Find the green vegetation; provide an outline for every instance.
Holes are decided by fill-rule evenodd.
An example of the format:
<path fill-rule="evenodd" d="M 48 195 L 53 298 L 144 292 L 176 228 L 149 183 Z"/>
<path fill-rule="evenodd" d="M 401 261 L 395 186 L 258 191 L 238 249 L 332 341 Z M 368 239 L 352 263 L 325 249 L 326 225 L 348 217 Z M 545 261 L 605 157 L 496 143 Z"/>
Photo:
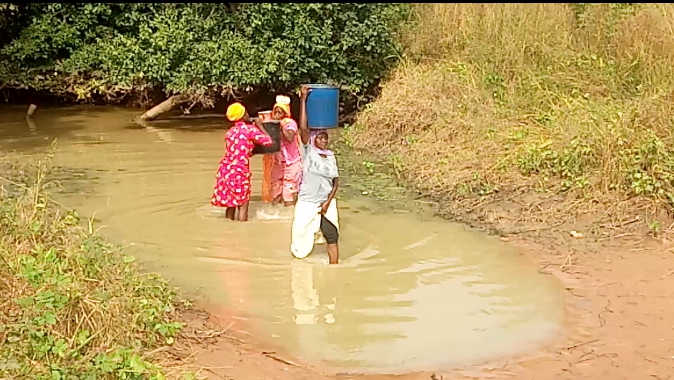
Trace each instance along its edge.
<path fill-rule="evenodd" d="M 156 348 L 172 344 L 182 325 L 177 321 L 175 294 L 160 277 L 141 273 L 133 263 L 134 259 L 96 236 L 90 224 L 88 230 L 80 226 L 77 215 L 56 205 L 43 190 L 48 161 L 42 161 L 31 171 L 20 165 L 9 172 L 16 173 L 16 180 L 10 180 L 11 185 L 3 186 L 0 201 L 0 313 L 0 379 L 63 380 L 114 379 L 134 380 L 149 379 L 159 380 L 168 375 L 181 376 L 179 367 Z"/>
<path fill-rule="evenodd" d="M 120 101 L 128 95 L 146 95 L 153 91 L 161 91 L 168 95 L 181 93 L 209 105 L 214 97 L 234 93 L 242 94 L 261 89 L 287 90 L 305 82 L 322 82 L 340 84 L 347 94 L 362 95 L 372 89 L 400 57 L 395 37 L 399 26 L 406 16 L 409 6 L 404 4 L 315 3 L 301 4 L 244 3 L 240 4 L 164 3 L 5 3 L 0 5 L 0 87 L 35 90 L 83 100 L 102 98 L 108 102 Z"/>
<path fill-rule="evenodd" d="M 422 192 L 459 205 L 493 203 L 499 200 L 526 199 L 521 212 L 540 214 L 535 220 L 568 220 L 582 214 L 594 214 L 602 218 L 618 218 L 626 212 L 674 210 L 674 13 L 674 6 L 667 4 L 417 4 L 404 38 L 405 59 L 384 83 L 380 98 L 368 106 L 345 136 L 354 147 L 376 152 Z M 554 205 L 530 207 L 554 196 Z"/>

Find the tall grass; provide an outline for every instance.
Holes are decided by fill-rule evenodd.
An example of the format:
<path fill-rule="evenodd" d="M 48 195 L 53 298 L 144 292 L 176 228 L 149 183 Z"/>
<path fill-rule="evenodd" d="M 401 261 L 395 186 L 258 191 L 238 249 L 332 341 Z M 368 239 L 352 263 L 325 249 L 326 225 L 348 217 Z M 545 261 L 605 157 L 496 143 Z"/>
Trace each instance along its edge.
<path fill-rule="evenodd" d="M 421 190 L 450 199 L 469 199 L 523 191 L 560 194 L 575 204 L 586 201 L 607 210 L 624 200 L 641 200 L 639 206 L 653 210 L 672 209 L 674 201 L 674 4 L 420 4 L 415 7 L 414 16 L 403 38 L 407 49 L 405 61 L 384 84 L 380 98 L 368 107 L 346 134 L 356 147 L 370 149 L 380 153 Z"/>

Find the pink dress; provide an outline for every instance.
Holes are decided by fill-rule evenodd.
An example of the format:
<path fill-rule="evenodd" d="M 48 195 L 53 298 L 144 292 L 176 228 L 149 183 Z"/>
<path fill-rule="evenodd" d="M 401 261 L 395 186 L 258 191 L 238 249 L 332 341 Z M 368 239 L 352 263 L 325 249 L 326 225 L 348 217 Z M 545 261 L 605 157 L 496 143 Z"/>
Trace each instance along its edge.
<path fill-rule="evenodd" d="M 225 138 L 226 144 L 226 151 L 216 174 L 216 182 L 211 201 L 212 206 L 225 207 L 239 207 L 250 200 L 251 188 L 250 156 L 255 144 L 269 146 L 273 144 L 272 138 L 260 131 L 256 126 L 240 122 L 234 124 L 226 134 Z"/>
<path fill-rule="evenodd" d="M 288 141 L 284 138 L 281 138 L 281 150 L 274 155 L 274 166 L 272 172 L 272 198 L 275 199 L 281 196 L 283 201 L 290 202 L 294 200 L 294 196 L 298 193 L 302 172 L 302 161 L 299 146 L 299 136 L 297 135 L 298 129 L 297 123 L 292 119 L 286 117 L 281 124 L 283 129 L 295 132 L 296 134 L 294 141 Z"/>

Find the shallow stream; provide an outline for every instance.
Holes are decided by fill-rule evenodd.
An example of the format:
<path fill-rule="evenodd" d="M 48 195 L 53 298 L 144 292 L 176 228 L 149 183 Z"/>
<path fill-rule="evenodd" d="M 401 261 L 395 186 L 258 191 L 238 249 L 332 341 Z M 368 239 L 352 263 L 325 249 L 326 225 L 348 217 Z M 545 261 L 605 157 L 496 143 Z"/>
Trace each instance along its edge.
<path fill-rule="evenodd" d="M 26 158 L 46 152 L 54 138 L 59 138 L 54 164 L 83 174 L 80 180 L 65 181 L 57 200 L 78 210 L 82 217 L 96 217 L 102 233 L 119 243 L 126 244 L 146 268 L 160 272 L 182 289 L 205 296 L 210 302 L 237 310 L 262 334 L 298 358 L 335 367 L 339 372 L 396 373 L 469 365 L 530 350 L 544 344 L 561 332 L 564 317 L 561 290 L 555 279 L 542 275 L 514 250 L 497 239 L 423 213 L 402 212 L 379 200 L 345 191 L 339 201 L 342 263 L 328 267 L 324 246 L 319 246 L 306 261 L 294 260 L 288 250 L 292 209 L 271 207 L 260 202 L 261 158 L 253 158 L 254 190 L 250 223 L 233 223 L 208 205 L 216 170 L 223 151 L 224 122 L 220 119 L 159 121 L 144 129 L 131 122 L 137 111 L 107 107 L 83 107 L 39 109 L 31 124 L 24 120 L 25 108 L 0 108 L 0 149 Z"/>

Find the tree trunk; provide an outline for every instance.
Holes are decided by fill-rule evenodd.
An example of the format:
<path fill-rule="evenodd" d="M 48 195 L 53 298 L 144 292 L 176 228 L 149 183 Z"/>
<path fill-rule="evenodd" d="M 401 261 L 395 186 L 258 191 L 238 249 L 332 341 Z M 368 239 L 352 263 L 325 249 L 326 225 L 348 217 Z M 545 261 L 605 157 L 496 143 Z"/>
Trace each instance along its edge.
<path fill-rule="evenodd" d="M 180 94 L 178 95 L 174 95 L 170 97 L 161 103 L 157 105 L 138 117 L 138 119 L 146 121 L 150 121 L 154 120 L 159 116 L 164 113 L 169 111 L 176 106 L 185 102 L 189 100 L 189 96 Z"/>

